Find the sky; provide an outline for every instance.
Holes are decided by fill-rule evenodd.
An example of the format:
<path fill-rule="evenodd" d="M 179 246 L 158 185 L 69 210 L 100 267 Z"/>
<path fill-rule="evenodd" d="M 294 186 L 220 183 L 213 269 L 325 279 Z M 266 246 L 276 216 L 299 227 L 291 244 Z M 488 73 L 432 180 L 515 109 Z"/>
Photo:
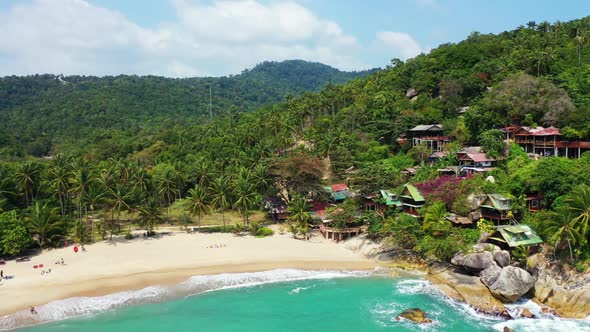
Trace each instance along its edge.
<path fill-rule="evenodd" d="M 513 29 L 530 21 L 565 21 L 590 15 L 590 0 L 307 0 L 0 0 L 0 76 L 50 73 L 68 75 L 117 75 L 122 74 L 157 75 L 171 77 L 216 76 L 236 74 L 261 62 L 300 59 L 324 63 L 342 70 L 360 70 L 387 66 L 393 58 L 406 59 L 425 53 L 443 43 L 460 42 L 472 32 L 495 33 Z"/>

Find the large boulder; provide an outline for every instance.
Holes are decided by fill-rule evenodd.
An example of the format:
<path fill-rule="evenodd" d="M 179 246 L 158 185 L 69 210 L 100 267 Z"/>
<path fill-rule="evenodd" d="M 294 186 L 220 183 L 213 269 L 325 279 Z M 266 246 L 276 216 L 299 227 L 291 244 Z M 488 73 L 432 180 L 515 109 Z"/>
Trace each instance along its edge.
<path fill-rule="evenodd" d="M 406 92 L 406 96 L 409 98 L 412 98 L 418 95 L 418 93 L 416 89 L 412 87 L 410 88 L 408 88 Z"/>
<path fill-rule="evenodd" d="M 452 258 L 451 263 L 455 265 L 459 266 L 471 271 L 479 272 L 486 269 L 494 263 L 494 261 L 492 253 L 488 251 L 484 251 L 480 252 L 476 252 L 465 254 L 460 253 L 456 255 Z"/>
<path fill-rule="evenodd" d="M 415 323 L 423 324 L 424 323 L 431 323 L 432 321 L 431 319 L 427 318 L 426 313 L 422 310 L 418 308 L 411 308 L 413 309 L 408 309 L 404 311 L 399 315 L 396 318 L 396 320 L 400 320 L 400 318 L 404 318 L 409 320 Z"/>
<path fill-rule="evenodd" d="M 495 251 L 493 254 L 494 261 L 501 267 L 505 267 L 510 265 L 511 261 L 510 253 L 508 251 L 502 250 L 500 251 Z"/>
<path fill-rule="evenodd" d="M 497 298 L 504 302 L 515 302 L 523 295 L 533 288 L 535 281 L 533 277 L 526 271 L 516 267 L 509 266 L 502 268 L 495 282 L 488 286 L 491 293 Z"/>
<path fill-rule="evenodd" d="M 494 263 L 487 268 L 480 272 L 479 276 L 482 283 L 489 287 L 494 284 L 500 275 L 502 268 L 497 265 L 498 264 Z"/>

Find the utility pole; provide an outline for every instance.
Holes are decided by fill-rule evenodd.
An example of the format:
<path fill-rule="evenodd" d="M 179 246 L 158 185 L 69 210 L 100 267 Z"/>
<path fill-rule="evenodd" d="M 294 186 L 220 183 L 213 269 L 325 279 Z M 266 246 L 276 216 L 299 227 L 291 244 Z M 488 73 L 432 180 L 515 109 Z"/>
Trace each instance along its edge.
<path fill-rule="evenodd" d="M 210 96 L 209 104 L 209 108 L 210 118 L 211 120 L 213 116 L 212 111 L 212 88 L 210 83 L 209 88 L 210 95 L 209 98 Z"/>

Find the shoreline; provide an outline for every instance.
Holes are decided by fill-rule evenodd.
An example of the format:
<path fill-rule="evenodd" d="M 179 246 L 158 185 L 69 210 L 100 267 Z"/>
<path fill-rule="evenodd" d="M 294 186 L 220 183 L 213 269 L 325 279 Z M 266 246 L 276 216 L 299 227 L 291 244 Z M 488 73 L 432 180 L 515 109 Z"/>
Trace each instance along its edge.
<path fill-rule="evenodd" d="M 152 286 L 169 286 L 181 283 L 194 276 L 204 276 L 267 271 L 279 269 L 293 269 L 311 271 L 331 270 L 336 271 L 368 271 L 373 270 L 381 265 L 370 261 L 365 262 L 353 261 L 294 261 L 288 262 L 270 261 L 264 262 L 258 261 L 238 264 L 188 267 L 178 269 L 140 272 L 127 275 L 119 275 L 82 280 L 75 283 L 52 284 L 28 289 L 13 296 L 8 294 L 2 294 L 10 297 L 17 302 L 7 308 L 0 309 L 0 317 L 14 314 L 27 309 L 32 305 L 36 307 L 44 305 L 54 301 L 80 297 L 98 297 L 126 291 L 136 291 Z M 16 299 L 21 298 L 29 298 L 33 296 L 38 297 L 32 302 L 28 300 L 26 304 Z M 48 291 L 47 286 L 56 287 L 57 291 Z"/>
<path fill-rule="evenodd" d="M 74 252 L 72 246 L 44 251 L 27 262 L 17 263 L 13 260 L 0 267 L 5 275 L 11 275 L 15 278 L 0 282 L 0 298 L 8 300 L 0 301 L 0 316 L 4 317 L 21 312 L 31 306 L 39 307 L 53 301 L 79 297 L 97 297 L 125 291 L 139 290 L 151 286 L 168 286 L 183 282 L 194 276 L 265 271 L 279 269 L 356 271 L 374 269 L 381 265 L 364 255 L 365 245 L 354 247 L 331 241 L 317 235 L 306 241 L 294 239 L 288 234 L 278 234 L 265 238 L 257 238 L 224 233 L 204 234 L 188 234 L 184 232 L 172 232 L 157 238 L 138 238 L 129 241 L 119 238 L 86 245 L 86 252 Z M 65 265 L 53 264 L 63 257 Z M 46 269 L 52 269 L 50 274 L 40 274 Z M 32 268 L 42 262 L 43 269 Z M 218 244 L 224 244 L 219 247 L 212 247 Z"/>

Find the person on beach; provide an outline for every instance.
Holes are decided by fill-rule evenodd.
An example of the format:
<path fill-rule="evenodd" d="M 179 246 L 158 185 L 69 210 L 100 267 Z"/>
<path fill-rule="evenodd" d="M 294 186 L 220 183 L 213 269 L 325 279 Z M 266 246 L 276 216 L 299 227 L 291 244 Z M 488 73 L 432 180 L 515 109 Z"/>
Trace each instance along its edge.
<path fill-rule="evenodd" d="M 65 263 L 63 258 L 61 258 L 61 265 L 65 265 Z"/>
<path fill-rule="evenodd" d="M 0 280 L 3 279 L 3 270 L 0 270 Z"/>
<path fill-rule="evenodd" d="M 37 314 L 37 312 L 34 306 L 30 306 L 30 313 L 33 314 Z"/>

